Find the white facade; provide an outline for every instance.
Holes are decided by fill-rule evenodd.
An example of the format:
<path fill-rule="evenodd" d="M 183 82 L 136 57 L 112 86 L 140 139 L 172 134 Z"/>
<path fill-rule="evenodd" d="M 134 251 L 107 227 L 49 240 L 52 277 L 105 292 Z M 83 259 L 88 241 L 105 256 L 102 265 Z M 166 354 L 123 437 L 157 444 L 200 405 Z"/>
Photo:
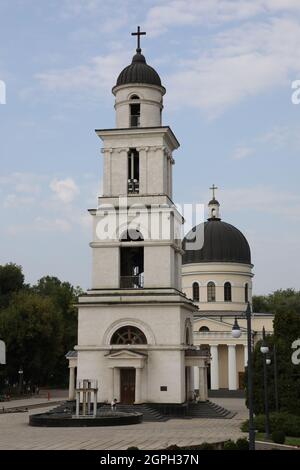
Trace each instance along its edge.
<path fill-rule="evenodd" d="M 70 399 L 74 396 L 74 367 L 77 367 L 77 380 L 90 379 L 99 381 L 98 402 L 110 402 L 114 398 L 123 403 L 152 403 L 181 404 L 193 396 L 193 366 L 199 367 L 202 380 L 198 379 L 200 398 L 205 400 L 207 396 L 206 376 L 203 372 L 208 362 L 207 357 L 200 354 L 193 345 L 193 313 L 196 307 L 181 291 L 181 267 L 182 247 L 177 235 L 178 225 L 182 225 L 182 217 L 172 205 L 172 179 L 173 151 L 180 146 L 170 128 L 161 126 L 162 99 L 165 89 L 159 86 L 137 83 L 114 87 L 116 118 L 116 128 L 95 131 L 103 142 L 103 194 L 98 201 L 98 208 L 90 211 L 93 221 L 93 239 L 91 243 L 93 261 L 91 290 L 79 299 L 77 361 L 70 357 Z M 137 125 L 132 126 L 131 104 L 139 104 L 139 116 L 133 116 Z M 127 239 L 127 234 L 134 231 L 140 235 L 138 240 Z M 162 237 L 156 226 L 162 226 L 166 231 Z"/>
<path fill-rule="evenodd" d="M 205 349 L 210 353 L 211 359 L 208 371 L 208 387 L 212 390 L 224 389 L 233 391 L 244 388 L 244 375 L 247 364 L 247 340 L 246 319 L 242 317 L 246 310 L 248 301 L 252 304 L 252 281 L 253 275 L 252 271 L 253 265 L 240 262 L 226 262 L 207 261 L 203 262 L 193 262 L 182 265 L 182 290 L 199 308 L 195 314 L 193 326 L 194 332 L 194 345 Z M 252 336 L 255 344 L 260 338 L 263 326 L 271 334 L 273 330 L 273 314 L 254 314 L 252 318 Z M 208 207 L 209 213 L 209 221 L 216 217 L 219 221 L 219 203 L 213 198 Z M 232 338 L 232 327 L 237 316 L 242 333 L 239 339 Z M 209 286 L 212 282 L 214 286 L 214 297 L 210 295 Z M 198 369 L 194 368 L 195 382 L 197 384 Z M 226 285 L 229 289 L 226 294 Z"/>

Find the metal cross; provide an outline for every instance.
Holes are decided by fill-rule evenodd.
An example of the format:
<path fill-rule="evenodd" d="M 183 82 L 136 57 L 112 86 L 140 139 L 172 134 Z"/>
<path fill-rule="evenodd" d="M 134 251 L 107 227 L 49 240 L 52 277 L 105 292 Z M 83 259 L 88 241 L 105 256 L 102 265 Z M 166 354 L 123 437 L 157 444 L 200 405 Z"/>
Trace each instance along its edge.
<path fill-rule="evenodd" d="M 215 190 L 219 188 L 217 187 L 213 184 L 212 187 L 208 188 L 213 191 L 213 199 L 215 199 Z"/>
<path fill-rule="evenodd" d="M 137 51 L 140 51 L 141 50 L 140 45 L 140 36 L 142 35 L 146 35 L 146 32 L 141 32 L 140 30 L 140 26 L 137 27 L 137 32 L 134 32 L 130 34 L 133 36 L 137 36 Z"/>

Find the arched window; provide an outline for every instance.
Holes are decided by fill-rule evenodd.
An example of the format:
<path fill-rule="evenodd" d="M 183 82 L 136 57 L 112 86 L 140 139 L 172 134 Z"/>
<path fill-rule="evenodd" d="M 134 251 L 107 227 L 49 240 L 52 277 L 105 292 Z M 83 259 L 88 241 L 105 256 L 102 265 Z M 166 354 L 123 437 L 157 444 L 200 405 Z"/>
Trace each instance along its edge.
<path fill-rule="evenodd" d="M 231 284 L 230 282 L 226 282 L 224 285 L 224 301 L 232 302 L 232 291 Z"/>
<path fill-rule="evenodd" d="M 200 295 L 199 286 L 198 282 L 194 282 L 192 286 L 193 294 L 193 301 L 197 301 L 197 303 L 200 299 Z"/>
<path fill-rule="evenodd" d="M 185 339 L 186 345 L 190 345 L 190 335 L 189 328 L 186 328 L 186 337 Z"/>
<path fill-rule="evenodd" d="M 134 243 L 143 241 L 144 239 L 140 231 L 136 229 L 129 229 L 121 236 L 120 241 L 123 242 L 129 242 L 120 247 L 120 288 L 134 288 L 136 289 L 144 287 L 144 247 L 139 245 L 141 243 Z"/>
<path fill-rule="evenodd" d="M 245 286 L 245 302 L 246 304 L 249 300 L 249 292 L 248 283 L 246 283 Z"/>
<path fill-rule="evenodd" d="M 135 103 L 137 102 L 130 104 L 130 127 L 139 127 L 140 125 L 140 113 L 141 107 L 140 103 Z M 130 99 L 133 100 L 139 100 L 139 96 L 137 95 L 132 95 Z"/>
<path fill-rule="evenodd" d="M 139 192 L 139 152 L 135 149 L 133 148 L 129 150 L 128 155 L 128 194 L 132 194 L 133 193 L 138 194 Z"/>
<path fill-rule="evenodd" d="M 111 339 L 111 344 L 114 345 L 126 345 L 131 344 L 129 345 L 140 344 L 147 344 L 147 340 L 144 334 L 139 328 L 132 326 L 128 325 L 130 326 L 125 326 L 118 329 L 113 335 Z"/>
<path fill-rule="evenodd" d="M 214 302 L 216 299 L 216 291 L 214 282 L 210 281 L 207 285 L 207 301 L 210 302 Z"/>
<path fill-rule="evenodd" d="M 202 326 L 199 328 L 199 332 L 209 332 L 210 331 L 208 327 L 206 326 Z"/>

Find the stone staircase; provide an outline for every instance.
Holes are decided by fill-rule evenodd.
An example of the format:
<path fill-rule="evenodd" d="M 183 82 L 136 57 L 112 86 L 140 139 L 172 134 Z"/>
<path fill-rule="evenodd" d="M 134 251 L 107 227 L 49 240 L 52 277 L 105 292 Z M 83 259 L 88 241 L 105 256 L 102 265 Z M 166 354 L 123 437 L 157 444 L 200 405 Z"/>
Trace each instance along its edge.
<path fill-rule="evenodd" d="M 228 410 L 210 401 L 194 403 L 189 404 L 186 415 L 187 418 L 193 418 L 214 419 L 231 419 L 237 413 Z"/>
<path fill-rule="evenodd" d="M 190 419 L 194 418 L 213 419 L 231 419 L 236 413 L 230 411 L 210 401 L 205 401 L 207 402 L 191 403 L 185 408 L 185 412 L 180 414 L 173 410 L 173 412 L 166 415 L 160 407 L 154 404 L 143 404 L 133 405 L 117 404 L 117 411 L 130 413 L 135 412 L 139 412 L 143 414 L 143 422 L 149 422 L 166 421 L 173 418 Z M 105 411 L 110 409 L 110 405 L 102 405 L 101 410 Z"/>
<path fill-rule="evenodd" d="M 143 414 L 143 422 L 161 422 L 165 421 L 169 418 L 165 416 L 164 416 L 157 410 L 150 405 L 146 404 L 127 405 L 125 404 L 117 404 L 117 411 L 123 412 L 130 413 L 138 412 Z M 112 408 L 108 405 L 102 405 L 100 409 L 103 411 L 109 410 Z"/>

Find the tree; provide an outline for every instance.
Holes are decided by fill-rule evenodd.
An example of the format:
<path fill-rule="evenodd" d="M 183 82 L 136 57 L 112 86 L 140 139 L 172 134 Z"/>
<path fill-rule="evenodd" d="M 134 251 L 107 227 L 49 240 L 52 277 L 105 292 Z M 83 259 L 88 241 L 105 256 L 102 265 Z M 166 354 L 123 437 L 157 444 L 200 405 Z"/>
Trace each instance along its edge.
<path fill-rule="evenodd" d="M 0 265 L 0 308 L 5 307 L 9 304 L 10 299 L 13 293 L 18 291 L 24 288 L 24 276 L 22 271 L 22 267 L 17 265 L 13 263 L 9 263 L 4 265 Z"/>
<path fill-rule="evenodd" d="M 10 381 L 18 381 L 18 369 L 22 365 L 25 379 L 30 379 L 33 384 L 45 385 L 46 384 L 55 383 L 57 376 L 57 370 L 61 356 L 63 353 L 62 338 L 63 334 L 63 325 L 61 314 L 57 309 L 54 302 L 49 298 L 44 298 L 35 293 L 25 290 L 17 293 L 13 296 L 8 307 L 1 312 L 0 319 L 0 335 L 6 343 L 7 351 L 7 362 L 6 371 Z"/>
<path fill-rule="evenodd" d="M 33 291 L 44 298 L 48 298 L 52 300 L 58 312 L 60 313 L 62 325 L 62 337 L 61 341 L 62 345 L 62 350 L 56 372 L 57 379 L 61 385 L 66 385 L 68 379 L 67 368 L 68 364 L 65 355 L 69 350 L 72 350 L 77 343 L 77 309 L 75 306 L 78 296 L 82 294 L 82 290 L 78 287 L 74 288 L 70 283 L 60 281 L 57 277 L 45 276 L 39 280 L 35 286 L 32 287 Z"/>
<path fill-rule="evenodd" d="M 279 290 L 270 295 L 265 298 L 268 305 L 268 309 L 275 314 L 274 323 L 274 335 L 267 337 L 267 341 L 271 352 L 274 343 L 276 344 L 277 358 L 279 402 L 281 410 L 300 415 L 300 366 L 292 364 L 291 358 L 292 352 L 291 346 L 294 340 L 300 338 L 300 293 L 292 289 Z M 255 346 L 254 357 L 254 401 L 255 413 L 264 413 L 262 355 L 260 348 L 260 342 Z M 271 365 L 267 367 L 268 375 L 268 385 L 270 410 L 275 410 L 274 391 L 274 366 L 273 361 Z"/>

